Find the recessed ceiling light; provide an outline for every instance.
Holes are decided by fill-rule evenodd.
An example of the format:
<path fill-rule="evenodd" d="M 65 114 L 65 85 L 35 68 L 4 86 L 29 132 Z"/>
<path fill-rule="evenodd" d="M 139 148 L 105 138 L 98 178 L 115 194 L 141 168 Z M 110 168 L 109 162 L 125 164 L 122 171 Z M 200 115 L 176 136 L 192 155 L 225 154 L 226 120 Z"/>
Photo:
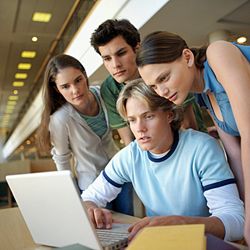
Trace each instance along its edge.
<path fill-rule="evenodd" d="M 28 74 L 24 73 L 16 73 L 15 76 L 16 79 L 26 79 L 28 76 Z"/>
<path fill-rule="evenodd" d="M 34 58 L 36 55 L 36 51 L 22 51 L 21 56 L 23 58 Z"/>
<path fill-rule="evenodd" d="M 14 100 L 8 100 L 7 105 L 12 105 L 12 106 L 16 105 L 16 101 Z"/>
<path fill-rule="evenodd" d="M 18 94 L 18 90 L 13 90 L 13 94 L 16 95 Z"/>
<path fill-rule="evenodd" d="M 52 14 L 50 13 L 40 12 L 36 12 L 33 14 L 32 21 L 37 22 L 49 22 L 51 18 Z"/>
<path fill-rule="evenodd" d="M 38 40 L 38 37 L 34 36 L 33 38 L 32 36 L 32 41 L 35 42 L 39 41 Z"/>
<path fill-rule="evenodd" d="M 18 69 L 25 70 L 29 70 L 31 68 L 31 64 L 29 63 L 19 63 L 18 65 Z"/>
<path fill-rule="evenodd" d="M 15 87 L 23 87 L 24 86 L 24 82 L 22 81 L 15 81 L 11 84 Z"/>
<path fill-rule="evenodd" d="M 237 43 L 242 44 L 246 42 L 247 40 L 247 38 L 243 36 L 242 36 L 238 38 L 237 39 Z"/>
<path fill-rule="evenodd" d="M 6 114 L 10 114 L 13 113 L 13 110 L 6 110 L 5 112 Z"/>
<path fill-rule="evenodd" d="M 8 97 L 8 100 L 13 101 L 17 101 L 18 100 L 18 96 L 12 96 L 12 95 Z"/>

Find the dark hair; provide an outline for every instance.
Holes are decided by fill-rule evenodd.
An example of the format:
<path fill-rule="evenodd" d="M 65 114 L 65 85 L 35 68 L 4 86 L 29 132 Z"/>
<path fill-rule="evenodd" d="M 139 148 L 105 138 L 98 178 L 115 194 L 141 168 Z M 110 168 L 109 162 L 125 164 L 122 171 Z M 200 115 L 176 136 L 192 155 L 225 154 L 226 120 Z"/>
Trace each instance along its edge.
<path fill-rule="evenodd" d="M 186 41 L 176 34 L 164 31 L 156 31 L 146 36 L 142 42 L 137 54 L 136 62 L 138 67 L 141 67 L 145 65 L 151 64 L 166 63 L 170 63 L 176 60 L 182 55 L 183 49 L 188 48 Z M 195 65 L 199 68 L 203 68 L 203 64 L 206 58 L 206 50 L 207 46 L 204 46 L 200 48 L 190 48 L 190 49 L 194 55 L 195 59 Z"/>
<path fill-rule="evenodd" d="M 91 44 L 94 48 L 96 52 L 100 54 L 99 50 L 99 46 L 103 46 L 109 42 L 114 38 L 118 36 L 122 36 L 127 43 L 128 44 L 134 49 L 140 42 L 140 35 L 138 31 L 128 20 L 124 19 L 119 20 L 115 19 L 108 19 L 100 25 L 99 26 L 92 34 L 91 39 Z"/>
<path fill-rule="evenodd" d="M 164 111 L 171 111 L 173 114 L 173 120 L 170 125 L 172 129 L 172 131 L 176 131 L 180 128 L 183 117 L 183 108 L 180 106 L 176 106 L 176 105 L 165 98 L 160 96 L 154 91 L 149 87 L 146 85 L 142 79 L 137 79 L 133 81 L 132 81 L 125 85 L 125 86 L 120 93 L 117 102 L 116 106 L 118 111 L 122 117 L 126 120 L 127 120 L 127 115 L 126 104 L 128 99 L 133 97 L 138 99 L 141 100 L 147 104 L 151 111 L 154 111 L 160 109 Z"/>
<path fill-rule="evenodd" d="M 38 131 L 38 145 L 40 149 L 45 151 L 49 150 L 51 146 L 50 143 L 50 136 L 48 127 L 49 127 L 50 116 L 64 104 L 67 102 L 62 95 L 61 95 L 57 89 L 55 79 L 60 70 L 68 67 L 72 67 L 81 71 L 86 79 L 88 84 L 88 79 L 84 68 L 82 64 L 75 58 L 71 56 L 64 54 L 60 54 L 50 59 L 48 63 L 44 74 L 43 87 L 43 99 L 44 107 L 43 111 L 40 125 Z"/>

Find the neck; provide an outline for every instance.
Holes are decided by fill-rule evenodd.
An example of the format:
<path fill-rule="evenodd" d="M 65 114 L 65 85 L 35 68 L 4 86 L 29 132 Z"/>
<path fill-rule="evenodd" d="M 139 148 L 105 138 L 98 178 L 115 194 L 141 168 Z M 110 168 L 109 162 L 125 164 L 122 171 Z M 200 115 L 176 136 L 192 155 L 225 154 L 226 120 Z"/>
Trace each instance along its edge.
<path fill-rule="evenodd" d="M 90 116 L 94 116 L 98 114 L 99 110 L 98 102 L 97 101 L 94 95 L 91 91 L 89 91 L 88 96 L 88 103 L 83 106 L 85 107 L 79 108 L 78 107 L 78 111 L 84 115 Z"/>
<path fill-rule="evenodd" d="M 204 89 L 205 83 L 204 85 L 203 69 L 197 69 L 196 67 L 195 77 L 192 89 L 191 90 L 192 92 L 197 93 L 202 93 Z"/>
<path fill-rule="evenodd" d="M 126 84 L 130 82 L 139 78 L 140 78 L 139 72 L 140 71 L 136 70 L 135 74 L 128 80 L 124 82 Z"/>

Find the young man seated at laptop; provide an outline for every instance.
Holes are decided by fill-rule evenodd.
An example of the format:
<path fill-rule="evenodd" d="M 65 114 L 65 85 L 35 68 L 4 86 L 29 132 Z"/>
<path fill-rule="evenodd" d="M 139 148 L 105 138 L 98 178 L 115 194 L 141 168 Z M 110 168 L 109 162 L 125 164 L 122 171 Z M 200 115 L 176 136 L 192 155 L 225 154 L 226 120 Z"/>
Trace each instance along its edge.
<path fill-rule="evenodd" d="M 206 134 L 191 129 L 179 131 L 182 113 L 176 106 L 164 98 L 160 97 L 141 81 L 127 84 L 122 91 L 117 102 L 117 108 L 121 115 L 129 122 L 130 128 L 136 139 L 114 156 L 104 170 L 81 196 L 88 208 L 88 212 L 92 221 L 97 228 L 110 228 L 112 224 L 112 213 L 105 209 L 106 203 L 114 199 L 121 190 L 122 185 L 127 182 L 132 182 L 134 188 L 145 207 L 147 217 L 129 227 L 130 241 L 138 231 L 146 226 L 189 224 L 205 224 L 206 232 L 226 240 L 235 241 L 243 238 L 244 220 L 244 211 L 243 202 L 240 200 L 234 177 L 225 158 L 224 153 L 215 139 Z"/>

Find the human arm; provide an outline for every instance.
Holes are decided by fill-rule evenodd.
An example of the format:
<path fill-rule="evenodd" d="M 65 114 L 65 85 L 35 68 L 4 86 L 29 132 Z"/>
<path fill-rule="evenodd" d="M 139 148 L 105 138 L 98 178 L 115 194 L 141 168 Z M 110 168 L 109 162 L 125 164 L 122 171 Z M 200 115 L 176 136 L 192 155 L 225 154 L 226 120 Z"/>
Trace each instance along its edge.
<path fill-rule="evenodd" d="M 229 43 L 221 41 L 210 44 L 207 50 L 207 56 L 209 63 L 217 78 L 224 88 L 228 96 L 241 138 L 241 159 L 244 177 L 245 189 L 245 203 L 246 213 L 245 236 L 247 242 L 250 246 L 250 153 L 249 155 L 250 147 L 250 114 L 249 110 L 250 104 L 250 100 L 249 96 L 250 90 L 250 67 L 249 63 L 237 47 Z"/>
<path fill-rule="evenodd" d="M 238 196 L 238 192 L 235 184 L 231 184 L 225 186 L 206 191 L 204 194 L 208 202 L 208 205 L 210 209 L 211 215 L 210 217 L 200 217 L 182 216 L 176 215 L 166 216 L 146 217 L 140 221 L 133 224 L 129 229 L 130 234 L 129 236 L 129 240 L 132 240 L 135 235 L 145 226 L 158 226 L 171 225 L 194 224 L 205 224 L 205 231 L 223 239 L 224 238 L 227 240 L 237 240 L 241 239 L 243 234 L 244 216 L 244 212 L 243 205 Z"/>
<path fill-rule="evenodd" d="M 108 182 L 105 178 L 103 174 L 103 172 L 101 172 L 101 173 L 96 179 L 86 190 L 82 192 L 81 196 L 88 210 L 88 213 L 94 225 L 98 228 L 111 228 L 112 226 L 112 215 L 110 211 L 106 209 L 102 208 L 106 206 L 107 202 L 109 202 L 116 198 L 116 197 L 119 193 L 121 190 L 121 186 L 120 188 L 116 187 Z"/>
<path fill-rule="evenodd" d="M 118 128 L 117 131 L 118 132 L 120 137 L 124 143 L 126 145 L 127 145 L 132 141 L 134 140 L 134 136 L 129 127 L 127 125 L 126 127 Z"/>
<path fill-rule="evenodd" d="M 52 146 L 53 146 L 51 151 L 52 157 L 56 165 L 57 170 L 70 170 L 71 168 L 71 163 L 70 163 L 72 156 L 72 152 L 71 152 L 67 126 L 67 122 L 64 120 L 62 115 L 58 112 L 50 117 L 49 131 L 50 131 L 51 142 Z"/>
<path fill-rule="evenodd" d="M 244 181 L 242 169 L 241 160 L 240 139 L 224 132 L 216 123 L 215 124 L 219 137 L 221 140 L 225 149 L 230 167 L 236 178 L 236 183 L 239 190 L 240 197 L 244 202 Z"/>
<path fill-rule="evenodd" d="M 182 128 L 186 129 L 191 128 L 195 130 L 198 130 L 198 128 L 195 117 L 194 111 L 192 105 L 193 104 L 188 104 L 185 108 L 183 114 L 183 120 L 181 126 Z"/>
<path fill-rule="evenodd" d="M 105 104 L 107 111 L 108 116 L 109 124 L 112 129 L 117 129 L 118 132 L 120 137 L 126 146 L 127 145 L 134 139 L 134 137 L 126 121 L 122 118 L 117 110 L 116 105 L 117 100 L 120 92 L 124 84 L 120 83 L 116 83 L 110 76 L 109 78 L 105 80 L 101 87 L 101 94 Z"/>
<path fill-rule="evenodd" d="M 112 228 L 112 213 L 108 209 L 100 208 L 93 202 L 91 201 L 84 201 L 84 203 L 87 209 L 89 217 L 96 228 L 104 228 L 108 229 Z"/>

